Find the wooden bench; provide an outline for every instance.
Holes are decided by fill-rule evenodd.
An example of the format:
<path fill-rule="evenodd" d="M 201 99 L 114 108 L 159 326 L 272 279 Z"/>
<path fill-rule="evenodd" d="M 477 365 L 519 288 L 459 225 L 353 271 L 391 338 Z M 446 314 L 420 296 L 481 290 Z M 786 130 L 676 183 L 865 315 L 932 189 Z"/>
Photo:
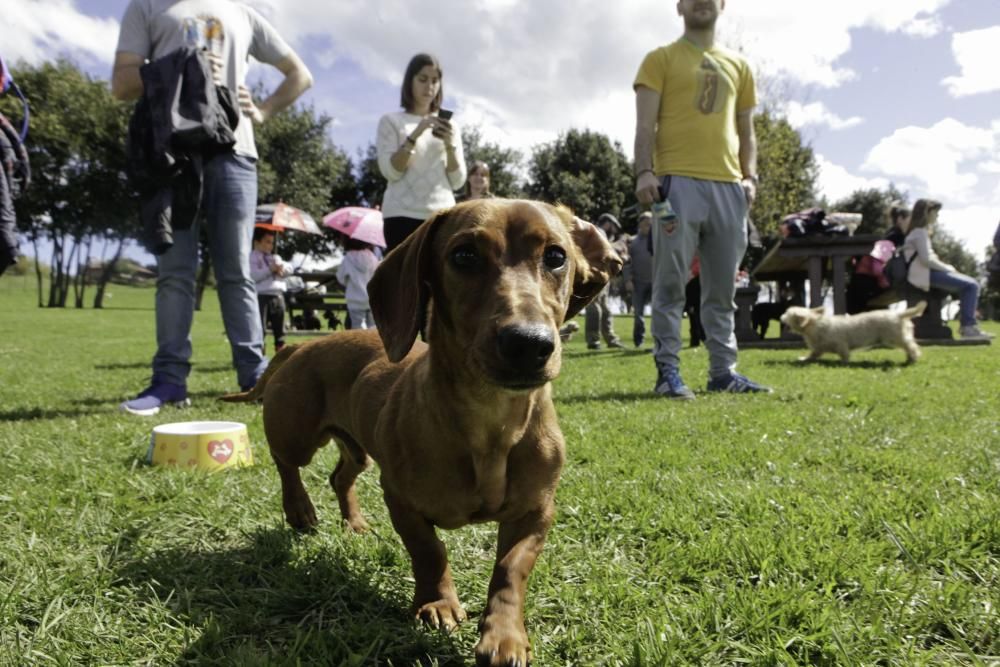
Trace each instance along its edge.
<path fill-rule="evenodd" d="M 340 327 L 346 328 L 347 318 L 347 308 L 344 298 L 344 293 L 333 272 L 305 271 L 294 274 L 305 282 L 313 282 L 326 289 L 323 293 L 307 289 L 295 292 L 285 293 L 286 310 L 293 330 L 315 330 L 323 328 L 322 322 L 316 317 L 316 313 L 323 313 L 322 317 L 327 320 L 329 329 Z M 302 321 L 303 326 L 295 327 L 297 317 L 303 320 L 316 319 L 312 322 Z M 301 311 L 298 316 L 295 311 Z"/>

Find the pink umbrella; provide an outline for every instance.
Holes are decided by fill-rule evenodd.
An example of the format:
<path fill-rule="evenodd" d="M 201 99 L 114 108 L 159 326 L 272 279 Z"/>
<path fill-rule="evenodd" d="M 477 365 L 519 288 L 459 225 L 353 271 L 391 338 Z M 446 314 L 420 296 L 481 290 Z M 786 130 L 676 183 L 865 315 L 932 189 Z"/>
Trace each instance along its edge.
<path fill-rule="evenodd" d="M 281 203 L 274 204 L 262 204 L 257 207 L 255 214 L 255 223 L 257 227 L 262 227 L 274 231 L 295 230 L 313 234 L 321 235 L 322 231 L 311 216 L 303 210 Z"/>
<path fill-rule="evenodd" d="M 362 207 L 344 207 L 327 214 L 323 219 L 323 224 L 351 238 L 384 248 L 386 244 L 383 231 L 383 219 L 381 211 Z"/>

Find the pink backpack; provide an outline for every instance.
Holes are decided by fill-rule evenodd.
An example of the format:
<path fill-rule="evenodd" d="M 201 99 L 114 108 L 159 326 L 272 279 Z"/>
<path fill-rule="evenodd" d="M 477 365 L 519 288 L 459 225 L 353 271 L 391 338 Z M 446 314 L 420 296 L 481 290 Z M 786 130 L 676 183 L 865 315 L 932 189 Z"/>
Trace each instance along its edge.
<path fill-rule="evenodd" d="M 883 289 L 887 289 L 891 286 L 888 279 L 884 273 L 885 267 L 895 250 L 895 245 L 890 240 L 880 240 L 875 243 L 873 248 L 870 253 L 859 260 L 855 270 L 855 274 L 868 275 L 876 278 L 879 286 Z"/>

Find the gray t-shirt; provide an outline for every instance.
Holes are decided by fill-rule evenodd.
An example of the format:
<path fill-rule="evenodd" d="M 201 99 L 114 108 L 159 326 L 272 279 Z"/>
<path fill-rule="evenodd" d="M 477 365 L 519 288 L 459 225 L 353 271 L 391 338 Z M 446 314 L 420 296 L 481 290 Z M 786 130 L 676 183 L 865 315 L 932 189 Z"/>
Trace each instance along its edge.
<path fill-rule="evenodd" d="M 292 53 L 291 49 L 269 23 L 253 9 L 232 0 L 131 0 L 123 16 L 117 51 L 139 55 L 149 60 L 156 60 L 183 46 L 191 46 L 205 48 L 220 56 L 224 64 L 221 81 L 237 96 L 240 84 L 244 86 L 249 65 L 247 56 L 252 56 L 260 62 L 275 65 Z M 242 117 L 236 131 L 236 152 L 253 158 L 257 157 L 252 124 L 249 118 Z"/>

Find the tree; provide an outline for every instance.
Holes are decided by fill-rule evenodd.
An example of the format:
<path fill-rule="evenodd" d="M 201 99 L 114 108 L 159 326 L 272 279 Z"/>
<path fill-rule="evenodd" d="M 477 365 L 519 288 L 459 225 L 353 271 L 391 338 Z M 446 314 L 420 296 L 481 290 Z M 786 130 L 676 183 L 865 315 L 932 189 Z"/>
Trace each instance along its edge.
<path fill-rule="evenodd" d="M 482 161 L 490 168 L 490 182 L 491 190 L 497 197 L 516 198 L 523 196 L 519 175 L 523 170 L 523 154 L 515 149 L 504 148 L 497 144 L 484 140 L 480 129 L 476 125 L 462 128 L 463 149 L 467 165 L 471 166 L 476 161 Z"/>
<path fill-rule="evenodd" d="M 894 201 L 906 202 L 908 196 L 899 190 L 892 183 L 885 191 L 874 188 L 855 191 L 848 196 L 833 203 L 829 210 L 862 213 L 862 222 L 855 231 L 856 234 L 872 234 L 883 236 L 887 233 L 891 225 L 888 212 Z"/>
<path fill-rule="evenodd" d="M 961 273 L 975 277 L 980 275 L 981 265 L 976 259 L 964 246 L 961 241 L 937 225 L 932 229 L 932 245 L 935 253 L 939 256 L 941 260 L 952 265 Z"/>
<path fill-rule="evenodd" d="M 64 307 L 72 288 L 76 307 L 82 307 L 85 289 L 84 272 L 95 237 L 111 238 L 119 243 L 118 255 L 125 239 L 137 232 L 137 198 L 126 177 L 124 143 L 130 108 L 112 98 L 106 82 L 94 80 L 67 60 L 36 66 L 19 65 L 13 73 L 32 105 L 32 124 L 27 144 L 33 170 L 33 183 L 18 204 L 19 228 L 35 246 L 37 258 L 38 241 L 46 237 L 53 245 L 47 304 L 43 304 L 43 273 L 36 272 L 39 306 Z"/>
<path fill-rule="evenodd" d="M 618 142 L 613 142 L 605 135 L 588 130 L 573 129 L 561 135 L 554 141 L 536 148 L 531 157 L 529 167 L 529 180 L 525 188 L 528 195 L 535 199 L 568 205 L 578 216 L 595 221 L 601 213 L 608 212 L 620 217 L 623 210 L 634 198 L 634 185 L 631 165 Z"/>
<path fill-rule="evenodd" d="M 358 204 L 360 195 L 351 160 L 343 150 L 333 145 L 327 133 L 334 118 L 323 113 L 317 113 L 312 106 L 296 106 L 278 114 L 256 129 L 256 139 L 259 156 L 258 171 L 259 175 L 258 202 L 284 202 L 308 212 L 318 221 L 327 213 L 339 207 Z M 277 251 L 287 259 L 297 252 L 318 255 L 329 255 L 333 249 L 333 235 L 319 236 L 289 233 L 283 236 Z"/>
<path fill-rule="evenodd" d="M 374 143 L 369 143 L 363 153 L 359 148 L 356 174 L 357 184 L 361 200 L 368 207 L 381 207 L 382 200 L 388 183 L 379 170 L 377 160 L 377 150 Z"/>
<path fill-rule="evenodd" d="M 816 198 L 817 165 L 812 149 L 803 143 L 801 135 L 783 118 L 778 117 L 773 111 L 766 109 L 753 118 L 758 147 L 758 171 L 760 183 L 756 199 L 750 213 L 752 220 L 762 235 L 776 235 L 782 217 L 814 205 Z"/>

